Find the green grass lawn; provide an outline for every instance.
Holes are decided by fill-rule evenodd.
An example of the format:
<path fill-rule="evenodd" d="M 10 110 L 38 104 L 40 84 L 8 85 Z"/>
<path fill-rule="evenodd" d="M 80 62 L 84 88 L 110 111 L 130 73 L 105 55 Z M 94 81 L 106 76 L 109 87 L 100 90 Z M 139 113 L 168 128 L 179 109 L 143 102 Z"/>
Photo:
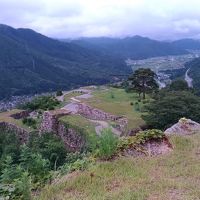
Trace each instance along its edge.
<path fill-rule="evenodd" d="M 85 133 L 91 134 L 95 134 L 96 133 L 95 131 L 95 127 L 94 123 L 91 122 L 87 119 L 82 116 L 78 115 L 67 115 L 62 117 L 58 120 L 62 120 L 60 121 L 65 122 L 69 124 L 73 127 L 75 127 L 83 129 Z"/>
<path fill-rule="evenodd" d="M 22 110 L 17 109 L 13 109 L 13 110 L 5 112 L 1 112 L 0 115 L 0 122 L 6 122 L 14 124 L 22 128 L 23 128 L 28 131 L 34 131 L 35 129 L 24 124 L 23 125 L 22 119 L 15 119 L 10 115 L 15 114 L 22 111 Z M 36 124 L 37 122 L 36 126 L 38 126 L 38 128 L 41 122 L 41 119 L 36 119 Z"/>
<path fill-rule="evenodd" d="M 10 117 L 10 115 L 15 114 L 21 111 L 22 110 L 16 109 L 9 111 L 0 113 L 0 122 L 6 122 L 14 124 L 18 126 L 27 130 L 28 131 L 33 131 L 33 129 L 29 127 L 22 123 L 22 119 L 17 120 L 12 117 Z"/>
<path fill-rule="evenodd" d="M 123 116 L 127 117 L 129 122 L 128 125 L 128 129 L 135 128 L 139 126 L 144 124 L 144 122 L 141 118 L 141 114 L 145 114 L 135 110 L 135 106 L 130 105 L 131 101 L 132 102 L 134 103 L 138 101 L 138 94 L 134 93 L 126 93 L 124 89 L 108 88 L 107 90 L 97 89 L 92 93 L 93 97 L 86 100 L 84 101 L 90 105 L 94 107 L 116 115 Z M 143 109 L 143 103 L 140 103 L 140 108 Z M 147 101 L 148 99 L 150 97 L 147 97 Z"/>
<path fill-rule="evenodd" d="M 169 154 L 156 157 L 135 158 L 131 157 L 121 157 L 109 162 L 99 162 L 92 166 L 88 170 L 81 172 L 76 172 L 68 175 L 59 180 L 59 184 L 55 184 L 48 186 L 42 191 L 40 196 L 34 199 L 41 200 L 112 200 L 181 200 L 200 200 L 200 133 L 194 135 L 185 137 L 173 136 L 169 139 L 173 145 L 174 150 Z M 92 172 L 94 175 L 92 181 L 90 175 Z"/>

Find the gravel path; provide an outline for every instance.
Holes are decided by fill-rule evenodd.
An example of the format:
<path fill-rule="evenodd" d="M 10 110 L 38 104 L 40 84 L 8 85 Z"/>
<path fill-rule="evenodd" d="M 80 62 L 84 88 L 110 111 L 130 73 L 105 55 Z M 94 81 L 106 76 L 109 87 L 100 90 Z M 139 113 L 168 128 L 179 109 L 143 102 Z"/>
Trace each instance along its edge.
<path fill-rule="evenodd" d="M 118 130 L 109 125 L 109 123 L 105 121 L 93 120 L 89 120 L 92 122 L 96 124 L 95 130 L 96 130 L 97 135 L 101 135 L 102 130 L 106 128 L 111 128 L 112 131 L 115 135 L 120 136 L 121 134 L 122 133 Z"/>
<path fill-rule="evenodd" d="M 66 105 L 61 109 L 64 109 L 70 111 L 71 111 L 72 114 L 77 114 L 78 110 L 78 106 L 77 103 L 72 103 L 74 102 L 70 103 Z"/>

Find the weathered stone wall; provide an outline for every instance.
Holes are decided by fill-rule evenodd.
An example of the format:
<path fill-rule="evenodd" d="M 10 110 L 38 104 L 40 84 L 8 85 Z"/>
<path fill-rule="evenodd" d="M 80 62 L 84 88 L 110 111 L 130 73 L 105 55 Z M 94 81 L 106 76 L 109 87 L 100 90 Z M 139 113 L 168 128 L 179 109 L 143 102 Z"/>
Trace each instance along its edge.
<path fill-rule="evenodd" d="M 78 133 L 73 129 L 69 128 L 66 128 L 65 125 L 60 122 L 59 123 L 57 133 L 57 134 L 64 142 L 67 149 L 74 152 L 76 151 L 80 151 L 83 146 L 84 146 L 85 142 L 84 138 Z"/>
<path fill-rule="evenodd" d="M 0 126 L 1 128 L 7 130 L 5 131 L 10 131 L 15 132 L 17 136 L 20 140 L 22 144 L 27 142 L 29 139 L 29 132 L 22 128 L 21 128 L 14 124 L 6 122 L 0 122 Z"/>
<path fill-rule="evenodd" d="M 78 108 L 78 112 L 77 113 L 87 118 L 92 120 L 109 121 L 115 121 L 117 124 L 117 129 L 122 132 L 126 129 L 128 122 L 127 118 L 123 117 L 124 116 L 119 116 L 113 115 L 109 113 L 107 113 L 99 109 L 94 108 L 89 106 L 89 105 L 81 103 L 77 104 Z"/>
<path fill-rule="evenodd" d="M 83 146 L 85 142 L 83 137 L 73 129 L 69 128 L 66 128 L 64 124 L 63 123 L 59 121 L 59 118 L 65 115 L 67 115 L 70 113 L 65 111 L 55 112 L 46 111 L 43 115 L 43 120 L 41 125 L 40 132 L 41 134 L 47 132 L 51 132 L 59 136 L 64 142 L 67 149 L 71 151 L 79 151 Z"/>
<path fill-rule="evenodd" d="M 23 111 L 16 113 L 9 116 L 15 119 L 20 119 L 28 117 L 30 113 L 29 111 Z"/>
<path fill-rule="evenodd" d="M 90 119 L 95 120 L 104 120 L 102 121 L 110 120 L 114 121 L 119 119 L 122 118 L 122 117 L 110 114 L 103 111 L 102 110 L 91 107 L 88 105 L 81 103 L 77 104 L 78 106 L 78 113 L 83 116 Z"/>
<path fill-rule="evenodd" d="M 52 132 L 56 133 L 57 131 L 58 124 L 58 120 L 56 116 L 57 115 L 53 115 L 49 112 L 44 112 L 43 117 L 42 123 L 40 129 L 41 134 L 43 132 Z"/>

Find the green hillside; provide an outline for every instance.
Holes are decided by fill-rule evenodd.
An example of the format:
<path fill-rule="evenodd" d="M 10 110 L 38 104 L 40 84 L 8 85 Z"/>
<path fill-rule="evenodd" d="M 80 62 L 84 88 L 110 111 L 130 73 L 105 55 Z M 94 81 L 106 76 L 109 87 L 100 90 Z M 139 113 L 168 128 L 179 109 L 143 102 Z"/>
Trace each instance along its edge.
<path fill-rule="evenodd" d="M 199 175 L 200 171 L 199 164 L 200 166 L 199 153 L 200 136 L 199 133 L 194 135 L 185 137 L 172 136 L 170 139 L 173 145 L 173 151 L 168 155 L 153 157 L 136 158 L 132 157 L 120 157 L 114 160 L 106 162 L 100 162 L 83 172 L 75 172 L 64 177 L 53 184 L 46 187 L 38 197 L 34 198 L 38 200 L 51 200 L 55 199 L 64 200 L 74 200 L 78 199 L 91 200 L 99 200 L 110 199 L 117 200 L 121 199 L 126 200 L 167 200 L 171 199 L 178 200 L 192 200 L 200 198 Z M 91 172 L 94 176 L 92 180 L 90 176 Z"/>
<path fill-rule="evenodd" d="M 113 58 L 81 47 L 74 44 L 68 44 L 49 38 L 29 29 L 17 29 L 4 25 L 0 25 L 0 94 L 1 98 L 11 95 L 29 94 L 60 89 L 67 89 L 80 86 L 80 85 L 97 84 L 102 84 L 113 80 L 112 74 L 125 74 L 130 73 L 131 69 L 125 65 L 124 61 L 117 58 Z"/>

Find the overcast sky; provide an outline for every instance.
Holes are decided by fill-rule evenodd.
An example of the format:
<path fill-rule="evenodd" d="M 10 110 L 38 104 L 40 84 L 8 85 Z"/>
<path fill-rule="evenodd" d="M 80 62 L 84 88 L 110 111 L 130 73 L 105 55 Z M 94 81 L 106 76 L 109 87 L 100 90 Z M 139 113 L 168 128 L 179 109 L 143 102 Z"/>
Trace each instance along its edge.
<path fill-rule="evenodd" d="M 140 35 L 163 40 L 169 40 L 188 37 L 193 38 L 200 38 L 200 0 L 0 0 L 0 23 L 9 25 L 17 28 L 19 27 L 30 28 L 49 36 L 59 38 L 72 38 L 85 36 L 88 37 L 94 36 L 95 37 L 99 36 L 122 37 L 136 35 Z"/>

